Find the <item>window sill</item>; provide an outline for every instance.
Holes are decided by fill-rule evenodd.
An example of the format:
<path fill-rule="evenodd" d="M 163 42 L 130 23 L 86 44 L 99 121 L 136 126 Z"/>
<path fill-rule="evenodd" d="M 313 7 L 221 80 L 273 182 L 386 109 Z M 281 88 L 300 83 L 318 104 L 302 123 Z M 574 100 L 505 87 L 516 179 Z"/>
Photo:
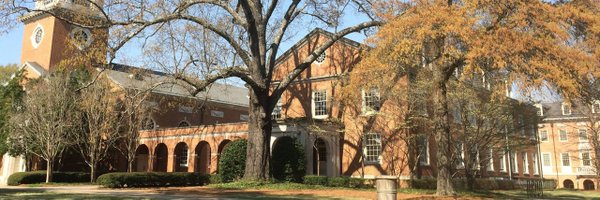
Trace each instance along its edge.
<path fill-rule="evenodd" d="M 365 161 L 365 165 L 379 165 L 382 163 L 379 161 Z"/>
<path fill-rule="evenodd" d="M 311 118 L 316 119 L 322 119 L 320 120 L 325 119 L 326 119 L 330 116 L 326 115 L 321 115 L 317 116 L 314 116 Z"/>

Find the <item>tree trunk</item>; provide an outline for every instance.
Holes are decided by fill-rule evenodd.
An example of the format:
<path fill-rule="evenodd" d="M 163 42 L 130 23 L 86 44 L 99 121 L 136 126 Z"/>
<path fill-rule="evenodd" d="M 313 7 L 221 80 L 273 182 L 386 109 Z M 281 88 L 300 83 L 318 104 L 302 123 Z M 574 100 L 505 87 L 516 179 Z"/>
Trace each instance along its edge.
<path fill-rule="evenodd" d="M 53 176 L 53 159 L 47 159 L 46 162 L 47 160 L 47 165 L 46 169 L 47 167 L 46 174 L 46 183 L 48 183 L 52 182 Z"/>
<path fill-rule="evenodd" d="M 433 70 L 433 102 L 434 110 L 433 115 L 435 139 L 437 146 L 437 153 L 436 151 L 438 173 L 437 176 L 437 190 L 436 195 L 443 196 L 454 195 L 454 190 L 451 179 L 452 163 L 450 159 L 452 154 L 451 147 L 451 139 L 449 123 L 449 116 L 447 96 L 447 86 L 446 84 L 447 76 L 443 70 L 438 68 Z"/>
<path fill-rule="evenodd" d="M 95 164 L 92 164 L 91 168 L 90 169 L 90 181 L 91 183 L 95 182 L 96 178 L 96 169 Z"/>
<path fill-rule="evenodd" d="M 133 168 L 134 160 L 133 158 L 132 160 L 132 156 L 128 156 L 127 160 L 128 164 L 127 172 L 134 172 Z"/>
<path fill-rule="evenodd" d="M 272 124 L 271 113 L 267 113 L 265 107 L 264 102 L 268 102 L 268 92 L 258 92 L 258 93 L 251 91 L 250 94 L 250 108 L 248 126 L 248 133 L 247 154 L 244 177 L 245 180 L 262 181 L 270 179 L 270 141 L 272 130 Z"/>

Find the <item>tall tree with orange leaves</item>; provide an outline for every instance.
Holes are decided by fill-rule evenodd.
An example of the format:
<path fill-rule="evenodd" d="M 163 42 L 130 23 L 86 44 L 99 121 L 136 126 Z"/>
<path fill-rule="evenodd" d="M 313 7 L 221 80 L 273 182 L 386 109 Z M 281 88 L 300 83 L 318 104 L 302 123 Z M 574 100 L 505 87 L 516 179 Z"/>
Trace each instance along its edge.
<path fill-rule="evenodd" d="M 502 79 L 504 83 L 493 86 L 492 92 L 504 92 L 507 87 L 518 86 L 522 91 L 527 92 L 543 86 L 554 88 L 568 98 L 587 94 L 581 92 L 581 87 L 600 75 L 600 2 L 596 0 L 555 1 L 549 2 L 538 0 L 418 0 L 409 2 L 396 0 L 393 9 L 385 9 L 380 14 L 387 22 L 370 41 L 374 47 L 354 71 L 356 73 L 366 70 L 392 71 L 397 74 L 406 74 L 412 70 L 429 69 L 431 74 L 433 111 L 432 119 L 435 139 L 438 149 L 436 153 L 438 170 L 437 175 L 437 195 L 454 195 L 454 189 L 451 181 L 452 155 L 448 101 L 449 79 L 456 74 L 482 73 L 486 76 L 494 76 Z"/>

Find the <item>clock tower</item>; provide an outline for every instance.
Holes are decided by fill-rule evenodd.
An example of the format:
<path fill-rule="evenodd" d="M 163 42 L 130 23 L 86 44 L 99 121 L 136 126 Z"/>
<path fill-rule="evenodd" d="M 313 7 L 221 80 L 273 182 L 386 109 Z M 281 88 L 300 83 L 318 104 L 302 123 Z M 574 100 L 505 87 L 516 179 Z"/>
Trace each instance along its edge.
<path fill-rule="evenodd" d="M 81 27 L 68 22 L 76 22 L 80 24 L 92 25 L 100 22 L 98 6 L 102 6 L 102 0 L 92 0 L 93 4 L 88 0 L 37 0 L 35 4 L 35 10 L 42 10 L 30 13 L 20 18 L 24 25 L 24 33 L 22 45 L 21 65 L 33 65 L 34 67 L 41 68 L 48 72 L 55 70 L 60 67 L 68 67 L 65 65 L 79 65 L 85 63 L 73 63 L 76 61 L 69 61 L 69 64 L 65 64 L 66 60 L 74 60 L 85 57 L 93 58 L 94 62 L 99 62 L 104 63 L 106 59 L 105 46 L 108 32 L 107 29 L 90 29 Z M 60 19 L 68 19 L 67 21 Z"/>

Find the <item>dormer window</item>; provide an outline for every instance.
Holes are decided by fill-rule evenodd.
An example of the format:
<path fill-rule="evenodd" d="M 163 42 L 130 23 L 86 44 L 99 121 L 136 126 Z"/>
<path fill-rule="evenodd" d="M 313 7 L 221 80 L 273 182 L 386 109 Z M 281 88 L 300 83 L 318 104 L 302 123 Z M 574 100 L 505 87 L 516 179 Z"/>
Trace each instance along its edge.
<path fill-rule="evenodd" d="M 563 103 L 562 106 L 562 114 L 565 115 L 571 115 L 571 105 L 567 103 Z"/>
<path fill-rule="evenodd" d="M 535 106 L 537 109 L 536 114 L 537 112 L 537 116 L 543 116 L 544 114 L 544 112 L 542 104 L 536 104 Z"/>
<path fill-rule="evenodd" d="M 592 107 L 592 113 L 600 113 L 600 101 L 597 100 L 593 102 Z"/>

